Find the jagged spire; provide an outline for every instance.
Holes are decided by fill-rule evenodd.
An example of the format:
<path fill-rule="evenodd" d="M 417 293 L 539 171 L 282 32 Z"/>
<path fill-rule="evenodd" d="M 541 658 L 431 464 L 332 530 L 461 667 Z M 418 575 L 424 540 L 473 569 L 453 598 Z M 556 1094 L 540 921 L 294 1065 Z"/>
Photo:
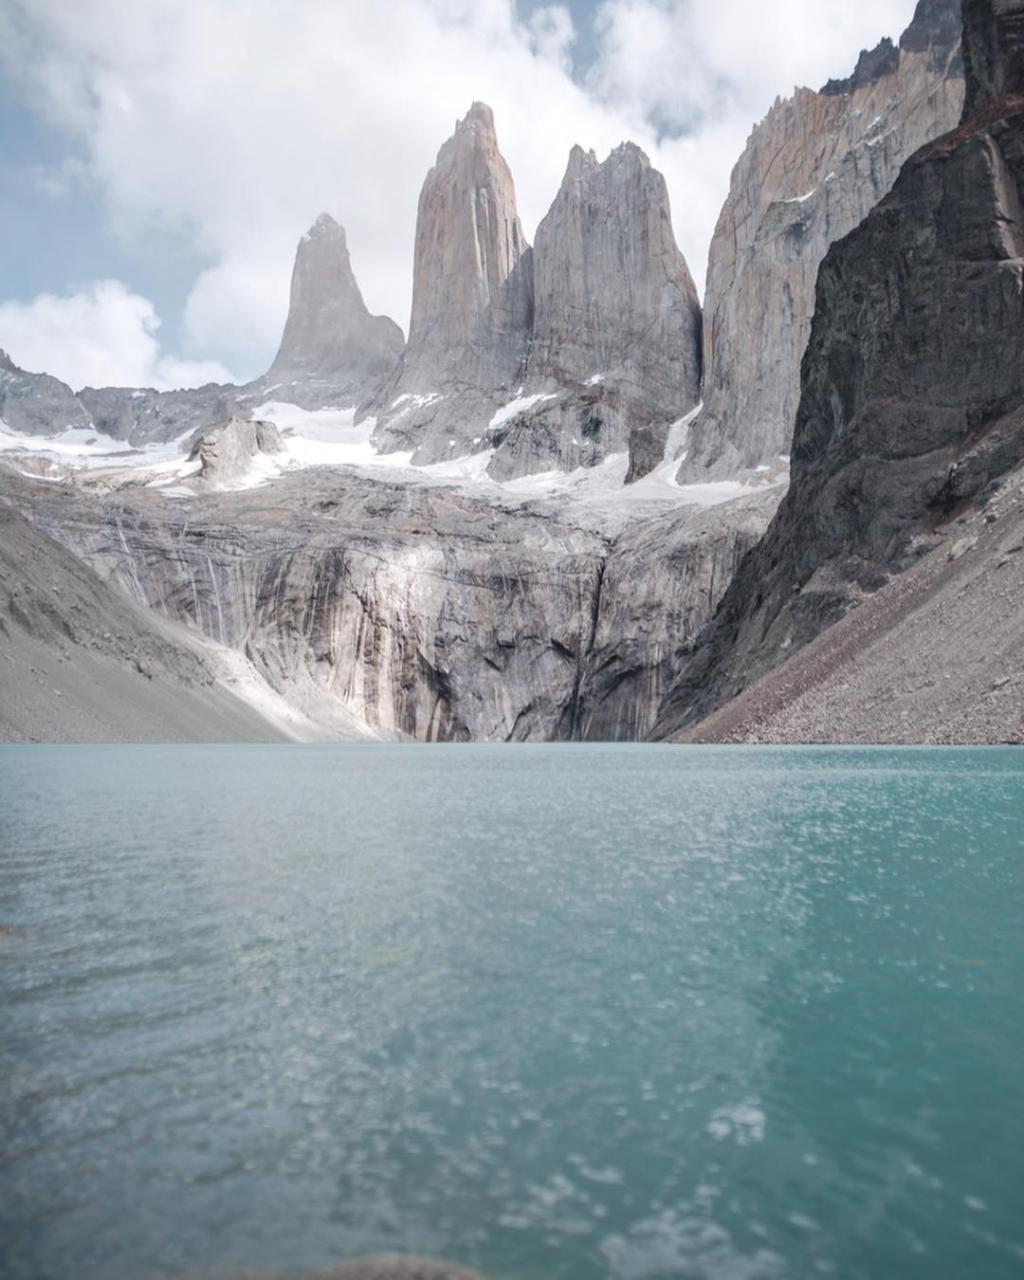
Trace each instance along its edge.
<path fill-rule="evenodd" d="M 352 269 L 345 230 L 329 213 L 323 213 L 299 242 L 292 277 L 289 313 L 280 348 L 268 376 L 282 381 L 311 376 L 332 382 L 340 392 L 350 389 L 355 399 L 359 399 L 374 382 L 379 383 L 390 371 L 404 347 L 402 332 L 390 318 L 370 316 Z"/>

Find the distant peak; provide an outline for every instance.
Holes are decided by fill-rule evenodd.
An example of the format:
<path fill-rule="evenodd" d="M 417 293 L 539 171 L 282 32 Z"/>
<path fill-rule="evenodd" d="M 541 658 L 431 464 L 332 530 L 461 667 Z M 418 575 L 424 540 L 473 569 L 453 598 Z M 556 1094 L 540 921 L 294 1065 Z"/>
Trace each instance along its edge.
<path fill-rule="evenodd" d="M 598 165 L 596 153 L 592 150 L 586 150 L 577 143 L 571 149 L 566 174 L 566 180 L 577 180 L 584 172 L 594 170 Z"/>
<path fill-rule="evenodd" d="M 305 240 L 322 239 L 338 239 L 345 240 L 345 230 L 330 214 L 323 212 L 316 220 L 304 237 Z"/>
<path fill-rule="evenodd" d="M 492 133 L 496 130 L 493 111 L 489 106 L 476 100 L 471 106 L 469 111 L 462 121 L 458 122 L 457 129 L 468 128 L 478 126 Z"/>
<path fill-rule="evenodd" d="M 610 154 L 609 161 L 618 163 L 627 162 L 639 165 L 643 167 L 650 167 L 650 160 L 646 153 L 635 143 L 631 141 L 623 141 Z"/>
<path fill-rule="evenodd" d="M 20 372 L 19 367 L 15 364 L 6 351 L 0 348 L 0 369 L 9 372 Z"/>

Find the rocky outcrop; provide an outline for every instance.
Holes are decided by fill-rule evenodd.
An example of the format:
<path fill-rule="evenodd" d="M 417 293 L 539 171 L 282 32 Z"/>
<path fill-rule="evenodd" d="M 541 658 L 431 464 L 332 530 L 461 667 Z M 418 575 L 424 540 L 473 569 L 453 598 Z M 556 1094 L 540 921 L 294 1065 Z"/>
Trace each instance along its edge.
<path fill-rule="evenodd" d="M 832 82 L 819 94 L 803 88 L 775 106 L 754 132 L 736 168 L 711 247 L 705 300 L 703 412 L 692 428 L 680 474 L 690 482 L 731 475 L 789 454 L 800 391 L 800 364 L 810 333 L 818 268 L 829 246 L 855 228 L 891 187 L 906 159 L 931 139 L 953 128 L 959 118 L 963 100 L 959 0 L 922 0 L 898 50 L 889 41 L 863 57 L 850 81 Z"/>
<path fill-rule="evenodd" d="M 249 478 L 258 460 L 265 457 L 271 458 L 283 450 L 280 433 L 273 423 L 233 417 L 225 423 L 203 432 L 194 443 L 188 460 L 201 464 L 197 477 L 200 484 L 221 488 L 229 488 Z"/>
<path fill-rule="evenodd" d="M 355 278 L 344 229 L 326 213 L 322 214 L 298 244 L 292 279 L 289 312 L 280 348 L 268 373 L 258 386 L 263 393 L 316 410 L 326 404 L 338 407 L 352 407 L 375 395 L 393 370 L 405 344 L 401 329 L 390 318 L 370 315 Z"/>
<path fill-rule="evenodd" d="M 220 663 L 196 633 L 136 605 L 5 503 L 0 501 L 0 741 L 273 741 L 288 736 L 229 690 Z"/>
<path fill-rule="evenodd" d="M 855 231 L 831 249 L 820 271 L 812 336 L 804 362 L 790 490 L 765 539 L 744 561 L 691 667 L 662 710 L 660 732 L 671 732 L 713 710 L 793 654 L 935 545 L 964 513 L 985 504 L 1024 456 L 1024 81 L 1017 41 L 1024 0 L 964 0 L 969 105 L 959 129 L 920 151 L 905 166 L 892 192 Z"/>
<path fill-rule="evenodd" d="M 510 399 L 522 378 L 533 313 L 532 261 L 518 217 L 512 175 L 499 150 L 492 111 L 476 102 L 441 149 L 421 191 L 416 230 L 413 301 L 408 344 L 395 375 L 367 409 L 378 416 L 375 439 L 384 451 L 414 448 L 416 462 L 430 462 L 468 452 L 467 442 L 480 435 L 497 407 Z"/>
<path fill-rule="evenodd" d="M 650 738 L 660 706 L 688 663 L 699 634 L 717 606 L 744 555 L 761 539 L 781 498 L 781 489 L 737 499 L 706 511 L 673 512 L 634 524 L 617 538 L 603 568 L 593 641 L 576 701 L 572 738 L 594 741 L 644 741 Z"/>
<path fill-rule="evenodd" d="M 639 147 L 626 142 L 600 164 L 595 154 L 575 146 L 559 193 L 537 232 L 534 250 L 534 324 L 523 397 L 533 402 L 490 434 L 497 451 L 489 472 L 497 478 L 591 465 L 612 453 L 626 452 L 634 435 L 660 433 L 662 447 L 669 424 L 693 408 L 699 400 L 701 309 L 686 261 L 675 243 L 666 183 Z M 636 466 L 633 479 L 645 473 L 645 465 Z M 645 460 L 654 447 L 645 439 Z"/>
<path fill-rule="evenodd" d="M 861 604 L 788 661 L 683 736 L 685 741 L 766 743 L 959 744 L 1024 743 L 1024 471 L 1009 476 L 985 509 L 959 518 L 946 541 Z"/>
<path fill-rule="evenodd" d="M 94 424 L 70 387 L 50 375 L 30 373 L 18 367 L 5 351 L 0 351 L 0 421 L 10 430 L 31 435 L 48 436 L 70 429 L 90 429 Z"/>

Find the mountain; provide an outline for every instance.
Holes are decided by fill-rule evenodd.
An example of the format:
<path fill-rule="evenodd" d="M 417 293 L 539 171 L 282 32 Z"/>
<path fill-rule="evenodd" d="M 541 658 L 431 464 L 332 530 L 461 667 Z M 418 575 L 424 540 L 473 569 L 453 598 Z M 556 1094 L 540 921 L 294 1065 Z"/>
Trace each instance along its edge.
<path fill-rule="evenodd" d="M 0 501 L 0 699 L 0 741 L 182 741 L 281 740 L 289 736 L 239 696 L 223 657 L 191 630 L 137 606 L 7 504 Z"/>
<path fill-rule="evenodd" d="M 667 185 L 640 148 L 626 142 L 600 164 L 595 154 L 575 146 L 556 200 L 538 228 L 533 252 L 534 322 L 521 400 L 530 402 L 488 435 L 497 451 L 488 472 L 497 479 L 594 464 L 610 454 L 626 451 L 642 432 L 660 429 L 660 449 L 652 446 L 660 463 L 669 424 L 692 409 L 699 400 L 701 309 L 692 278 L 673 234 Z M 651 467 L 637 466 L 636 478 Z"/>
<path fill-rule="evenodd" d="M 1018 469 L 1024 462 L 1024 324 L 1024 0 L 964 0 L 966 105 L 960 126 L 910 158 L 891 192 L 852 233 L 831 248 L 819 273 L 812 335 L 803 366 L 790 489 L 762 543 L 743 561 L 693 662 L 663 708 L 659 731 L 669 734 L 707 714 L 775 668 L 923 557 L 947 545 L 952 559 L 978 555 L 979 536 L 963 529 L 1001 521 L 1001 504 L 1020 505 Z M 963 681 L 980 654 L 950 654 L 950 679 Z M 943 676 L 923 669 L 921 679 Z"/>
<path fill-rule="evenodd" d="M 413 298 L 408 345 L 392 378 L 366 409 L 378 417 L 375 439 L 384 451 L 413 448 L 415 463 L 429 463 L 470 451 L 470 443 L 500 404 L 512 398 L 524 368 L 533 315 L 532 259 L 518 218 L 513 177 L 499 149 L 491 108 L 476 102 L 440 151 L 420 194 L 415 241 Z"/>
<path fill-rule="evenodd" d="M 91 418 L 70 387 L 50 375 L 29 373 L 18 367 L 5 351 L 0 350 L 0 422 L 11 431 L 35 435 L 48 435 L 70 429 L 91 429 Z"/>
<path fill-rule="evenodd" d="M 344 228 L 325 212 L 299 241 L 292 277 L 289 312 L 279 351 L 263 381 L 266 392 L 314 410 L 324 404 L 355 406 L 376 392 L 392 371 L 406 344 L 401 329 L 389 318 L 370 315 L 353 272 Z"/>
<path fill-rule="evenodd" d="M 697 404 L 700 380 L 700 305 L 687 265 L 674 240 L 666 182 L 636 145 L 623 143 L 601 164 L 593 153 L 574 147 L 561 188 L 529 249 L 518 219 L 512 175 L 498 147 L 492 111 L 478 102 L 444 145 L 421 193 L 416 235 L 414 297 L 408 347 L 391 381 L 363 411 L 378 418 L 375 439 L 384 451 L 412 450 L 415 463 L 430 463 L 476 452 L 491 451 L 487 474 L 498 480 L 598 464 L 610 455 L 643 446 L 644 460 L 633 471 L 637 478 L 661 458 L 669 425 Z"/>
<path fill-rule="evenodd" d="M 953 128 L 959 118 L 963 100 L 960 0 L 922 0 L 898 48 L 889 40 L 863 55 L 851 79 L 831 82 L 819 92 L 799 88 L 791 98 L 777 102 L 752 135 L 733 173 L 730 190 L 711 244 L 704 310 L 704 409 L 692 428 L 679 478 L 699 482 L 778 462 L 789 453 L 800 390 L 800 363 L 810 335 L 817 272 L 829 246 L 854 229 L 892 186 L 905 160 L 931 139 Z"/>

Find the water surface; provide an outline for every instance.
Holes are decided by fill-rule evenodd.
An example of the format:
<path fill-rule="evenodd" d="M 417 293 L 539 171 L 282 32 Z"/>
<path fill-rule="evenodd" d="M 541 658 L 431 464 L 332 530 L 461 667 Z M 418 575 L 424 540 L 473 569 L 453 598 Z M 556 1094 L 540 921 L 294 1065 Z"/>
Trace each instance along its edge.
<path fill-rule="evenodd" d="M 498 1280 L 811 1280 L 1008 1280 L 1024 1274 L 1024 892 L 1024 757 L 1020 752 L 579 747 L 336 747 L 0 748 L 0 1274 L 7 1280 L 116 1280 L 249 1270 L 300 1273 L 373 1251 L 429 1252 L 477 1265 Z"/>

